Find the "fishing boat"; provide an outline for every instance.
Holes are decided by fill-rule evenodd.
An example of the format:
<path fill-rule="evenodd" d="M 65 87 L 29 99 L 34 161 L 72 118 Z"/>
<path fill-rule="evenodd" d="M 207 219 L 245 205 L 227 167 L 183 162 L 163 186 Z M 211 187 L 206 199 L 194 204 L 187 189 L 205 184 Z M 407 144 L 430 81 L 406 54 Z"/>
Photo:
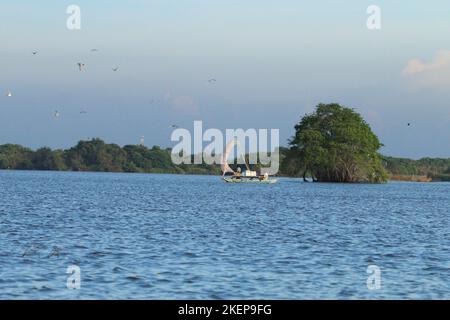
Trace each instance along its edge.
<path fill-rule="evenodd" d="M 229 177 L 224 177 L 223 180 L 228 183 L 255 183 L 272 184 L 277 182 L 277 179 L 262 179 L 259 177 L 250 177 L 236 176 L 233 176 Z"/>
<path fill-rule="evenodd" d="M 223 175 L 222 176 L 223 180 L 228 183 L 255 183 L 272 184 L 277 182 L 277 179 L 270 179 L 267 173 L 258 175 L 256 171 L 252 171 L 243 153 L 239 153 L 243 157 L 246 168 L 242 173 L 239 167 L 236 173 L 229 165 L 228 162 L 228 156 L 236 144 L 239 148 L 239 142 L 235 139 L 234 139 L 228 143 L 222 157 L 221 167 Z M 226 174 L 230 173 L 230 175 Z"/>

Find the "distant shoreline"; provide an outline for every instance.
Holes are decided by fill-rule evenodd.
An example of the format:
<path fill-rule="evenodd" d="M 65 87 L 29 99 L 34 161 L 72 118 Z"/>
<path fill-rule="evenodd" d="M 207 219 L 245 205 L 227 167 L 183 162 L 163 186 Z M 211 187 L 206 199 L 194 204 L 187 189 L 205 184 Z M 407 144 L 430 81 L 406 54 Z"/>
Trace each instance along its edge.
<path fill-rule="evenodd" d="M 0 168 L 0 172 L 4 171 L 9 172 L 49 172 L 72 173 L 92 173 L 115 174 L 140 174 L 144 175 L 148 174 L 163 175 L 199 176 L 212 176 L 221 177 L 221 175 L 210 173 L 198 172 L 200 173 L 188 172 L 183 172 L 179 173 L 171 172 L 165 172 L 158 170 L 153 171 L 155 172 L 136 172 L 114 171 L 97 171 L 89 170 L 85 171 L 77 170 L 51 170 L 29 169 L 8 169 Z M 390 175 L 388 181 L 389 182 L 403 182 L 426 183 L 450 182 L 449 180 L 434 180 L 431 178 L 426 176 L 410 175 L 412 176 L 404 175 Z M 277 175 L 279 177 L 283 178 L 304 179 L 299 176 Z"/>
<path fill-rule="evenodd" d="M 116 144 L 106 143 L 99 138 L 86 141 L 79 141 L 77 145 L 71 148 L 63 150 L 59 149 L 53 150 L 47 147 L 40 148 L 36 150 L 13 144 L 6 144 L 0 145 L 0 170 L 23 170 L 77 172 L 115 172 L 167 174 L 202 175 L 221 176 L 221 169 L 219 165 L 198 164 L 173 164 L 171 156 L 171 149 L 154 146 L 150 148 L 142 145 L 127 145 L 122 147 Z M 417 160 L 381 156 L 383 160 L 383 165 L 388 174 L 388 180 L 396 181 L 427 182 L 450 181 L 450 159 L 430 158 L 425 158 Z M 289 163 L 285 159 L 290 150 L 285 147 L 280 147 L 280 166 L 277 176 L 295 178 L 300 176 L 301 167 L 289 167 Z M 260 169 L 260 165 L 251 165 L 253 171 Z"/>
<path fill-rule="evenodd" d="M 388 180 L 395 181 L 415 182 L 438 182 L 440 181 L 434 180 L 433 179 L 433 178 L 421 175 L 391 175 Z"/>

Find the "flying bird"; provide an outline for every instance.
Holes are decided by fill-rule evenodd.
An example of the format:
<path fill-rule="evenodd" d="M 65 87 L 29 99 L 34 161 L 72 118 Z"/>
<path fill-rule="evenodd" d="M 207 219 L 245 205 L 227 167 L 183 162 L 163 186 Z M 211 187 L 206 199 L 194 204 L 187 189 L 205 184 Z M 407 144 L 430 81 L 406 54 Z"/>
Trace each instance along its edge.
<path fill-rule="evenodd" d="M 115 72 L 118 71 L 119 67 L 116 67 L 114 68 L 111 69 Z"/>
<path fill-rule="evenodd" d="M 173 124 L 168 127 L 169 128 L 180 128 L 178 127 L 180 126 Z"/>
<path fill-rule="evenodd" d="M 59 111 L 57 110 L 55 110 L 54 115 L 55 118 L 58 118 L 60 115 Z"/>
<path fill-rule="evenodd" d="M 7 97 L 11 97 L 12 95 L 11 91 L 7 91 L 7 93 L 5 94 Z"/>
<path fill-rule="evenodd" d="M 60 252 L 60 248 L 59 248 L 55 246 L 54 246 L 52 250 L 48 255 L 47 258 L 50 258 L 54 256 L 59 257 Z"/>
<path fill-rule="evenodd" d="M 79 68 L 79 71 L 82 71 L 85 66 L 85 64 L 80 62 L 78 63 L 77 64 Z"/>
<path fill-rule="evenodd" d="M 32 54 L 35 55 L 39 52 L 36 51 L 33 51 Z"/>
<path fill-rule="evenodd" d="M 408 123 L 407 126 L 411 126 L 411 123 Z"/>
<path fill-rule="evenodd" d="M 22 257 L 23 257 L 37 253 L 38 249 L 39 249 L 38 245 L 32 244 L 31 247 L 28 248 L 23 252 Z"/>
<path fill-rule="evenodd" d="M 214 78 L 212 78 L 207 81 L 210 83 L 214 83 L 218 81 Z"/>
<path fill-rule="evenodd" d="M 87 111 L 82 110 L 81 112 L 80 110 L 80 114 L 87 114 Z"/>
<path fill-rule="evenodd" d="M 99 50 L 95 48 L 91 49 L 91 52 L 98 52 Z"/>

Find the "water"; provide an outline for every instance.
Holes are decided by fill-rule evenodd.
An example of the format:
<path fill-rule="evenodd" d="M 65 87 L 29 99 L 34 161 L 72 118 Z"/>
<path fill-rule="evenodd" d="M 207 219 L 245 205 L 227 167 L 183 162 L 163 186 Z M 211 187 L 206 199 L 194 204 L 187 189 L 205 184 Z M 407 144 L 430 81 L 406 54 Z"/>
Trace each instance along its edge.
<path fill-rule="evenodd" d="M 227 184 L 212 176 L 148 175 L 134 174 L 35 172 L 16 172 L 0 171 L 0 299 L 245 299 L 249 298 L 266 299 L 450 299 L 450 183 L 391 183 L 384 185 L 317 184 L 304 183 L 297 179 L 281 179 L 276 185 Z M 381 268 L 381 289 L 369 290 L 367 286 L 367 268 L 370 264 Z M 81 289 L 67 289 L 67 268 L 75 264 L 81 269 Z"/>

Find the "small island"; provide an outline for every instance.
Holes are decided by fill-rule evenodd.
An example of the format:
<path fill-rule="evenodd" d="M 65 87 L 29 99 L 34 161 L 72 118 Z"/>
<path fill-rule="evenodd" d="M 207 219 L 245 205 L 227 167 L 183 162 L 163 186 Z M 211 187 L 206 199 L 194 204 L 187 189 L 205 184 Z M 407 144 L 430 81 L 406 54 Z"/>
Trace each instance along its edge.
<path fill-rule="evenodd" d="M 305 116 L 295 127 L 295 135 L 290 142 L 291 148 L 285 161 L 287 169 L 295 174 L 300 171 L 305 181 L 307 176 L 311 176 L 313 181 L 324 182 L 355 182 L 378 183 L 387 181 L 388 175 L 382 164 L 382 157 L 378 152 L 382 145 L 369 126 L 360 115 L 350 108 L 343 107 L 338 104 L 319 104 L 314 113 Z"/>

